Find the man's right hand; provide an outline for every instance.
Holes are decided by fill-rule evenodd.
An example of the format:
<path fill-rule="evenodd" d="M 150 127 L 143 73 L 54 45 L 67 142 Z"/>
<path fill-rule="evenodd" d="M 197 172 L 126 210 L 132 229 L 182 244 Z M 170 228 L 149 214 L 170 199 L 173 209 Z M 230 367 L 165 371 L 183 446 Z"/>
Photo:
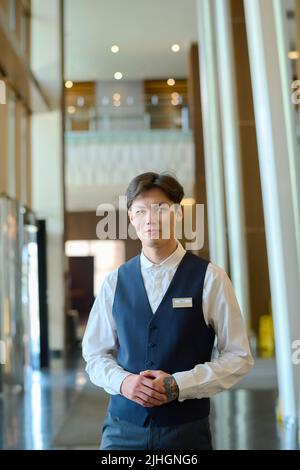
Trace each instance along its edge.
<path fill-rule="evenodd" d="M 145 407 L 159 406 L 165 403 L 167 398 L 165 394 L 157 391 L 152 388 L 152 379 L 149 379 L 141 375 L 133 374 L 129 374 L 123 381 L 121 385 L 120 391 L 122 395 L 131 400 Z"/>

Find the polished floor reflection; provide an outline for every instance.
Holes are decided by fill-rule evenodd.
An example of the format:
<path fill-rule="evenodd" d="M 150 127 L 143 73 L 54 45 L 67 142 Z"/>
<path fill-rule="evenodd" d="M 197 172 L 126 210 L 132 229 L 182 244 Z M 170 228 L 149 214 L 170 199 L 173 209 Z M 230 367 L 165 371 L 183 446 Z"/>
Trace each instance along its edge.
<path fill-rule="evenodd" d="M 257 450 L 277 450 L 275 449 L 288 450 L 299 449 L 300 447 L 297 443 L 297 431 L 296 426 L 280 424 L 276 419 L 277 397 L 277 390 L 248 390 L 238 389 L 231 391 L 227 391 L 215 396 L 212 401 L 211 424 L 214 443 L 216 449 Z"/>
<path fill-rule="evenodd" d="M 0 396 L 0 448 L 5 449 L 53 449 L 54 438 L 61 428 L 75 400 L 87 382 L 83 364 L 80 360 L 65 363 L 61 360 L 52 360 L 51 370 L 43 372 L 27 372 L 25 394 L 10 393 Z M 278 397 L 276 389 L 263 389 L 257 390 L 248 388 L 229 391 L 216 395 L 212 400 L 211 423 L 214 445 L 214 449 L 300 449 L 295 426 L 279 425 L 276 416 L 276 406 Z M 82 432 L 89 427 L 89 422 L 85 422 L 85 416 L 82 416 Z M 93 445 L 89 446 L 80 446 L 76 445 L 63 448 L 98 448 Z M 97 393 L 96 387 L 91 393 Z"/>
<path fill-rule="evenodd" d="M 62 425 L 70 407 L 81 389 L 86 382 L 86 376 L 82 364 L 74 362 L 70 365 L 65 363 L 61 360 L 56 359 L 51 362 L 51 370 L 43 372 L 27 372 L 25 382 L 25 390 L 24 394 L 8 392 L 0 397 L 0 421 L 1 425 L 0 440 L 0 449 L 48 449 L 52 447 L 53 438 Z"/>

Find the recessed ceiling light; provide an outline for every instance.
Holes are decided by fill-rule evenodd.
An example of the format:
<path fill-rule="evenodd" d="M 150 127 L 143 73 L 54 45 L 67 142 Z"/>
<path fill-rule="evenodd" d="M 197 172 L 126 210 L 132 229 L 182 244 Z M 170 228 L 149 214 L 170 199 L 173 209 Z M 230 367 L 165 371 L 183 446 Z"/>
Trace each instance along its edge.
<path fill-rule="evenodd" d="M 73 87 L 73 82 L 70 80 L 69 80 L 65 82 L 65 87 L 69 89 Z"/>
<path fill-rule="evenodd" d="M 119 46 L 117 45 L 113 45 L 111 48 L 111 52 L 114 53 L 115 53 L 119 52 Z"/>
<path fill-rule="evenodd" d="M 167 81 L 167 84 L 170 86 L 174 86 L 175 84 L 175 80 L 173 78 L 169 78 Z"/>
<path fill-rule="evenodd" d="M 183 98 L 182 100 L 182 96 L 179 93 L 175 92 L 173 92 L 172 94 L 171 92 L 172 104 L 176 105 L 181 104 L 182 104 Z"/>
<path fill-rule="evenodd" d="M 300 56 L 299 52 L 296 50 L 291 50 L 293 51 L 289 51 L 288 54 L 288 58 L 291 60 L 298 60 Z"/>
<path fill-rule="evenodd" d="M 181 47 L 177 44 L 173 44 L 171 48 L 173 52 L 179 52 L 180 48 Z"/>
<path fill-rule="evenodd" d="M 122 79 L 123 76 L 121 72 L 117 72 L 114 74 L 114 78 L 117 80 L 118 80 Z"/>

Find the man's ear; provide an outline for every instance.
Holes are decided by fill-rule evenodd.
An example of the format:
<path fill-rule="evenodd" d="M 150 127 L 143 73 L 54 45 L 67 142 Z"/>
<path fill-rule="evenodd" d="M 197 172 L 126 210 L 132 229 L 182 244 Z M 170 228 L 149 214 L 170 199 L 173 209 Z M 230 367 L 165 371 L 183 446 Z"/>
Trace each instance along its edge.
<path fill-rule="evenodd" d="M 131 223 L 132 223 L 132 213 L 131 209 L 128 209 L 128 216 Z"/>
<path fill-rule="evenodd" d="M 176 210 L 176 220 L 178 221 L 182 221 L 183 217 L 183 209 L 181 204 L 178 204 Z"/>

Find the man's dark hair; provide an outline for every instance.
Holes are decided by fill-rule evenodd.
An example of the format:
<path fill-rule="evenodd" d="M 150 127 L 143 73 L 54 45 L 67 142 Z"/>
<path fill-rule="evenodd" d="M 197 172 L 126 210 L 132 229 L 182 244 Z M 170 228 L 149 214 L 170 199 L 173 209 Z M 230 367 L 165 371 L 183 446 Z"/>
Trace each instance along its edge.
<path fill-rule="evenodd" d="M 165 173 L 160 174 L 152 172 L 148 172 L 139 175 L 134 178 L 130 183 L 126 191 L 127 203 L 127 207 L 129 210 L 133 202 L 139 195 L 148 190 L 155 188 L 157 188 L 164 192 L 167 197 L 174 203 L 179 204 L 184 196 L 184 190 L 180 183 L 178 182 L 176 178 L 169 174 Z"/>

